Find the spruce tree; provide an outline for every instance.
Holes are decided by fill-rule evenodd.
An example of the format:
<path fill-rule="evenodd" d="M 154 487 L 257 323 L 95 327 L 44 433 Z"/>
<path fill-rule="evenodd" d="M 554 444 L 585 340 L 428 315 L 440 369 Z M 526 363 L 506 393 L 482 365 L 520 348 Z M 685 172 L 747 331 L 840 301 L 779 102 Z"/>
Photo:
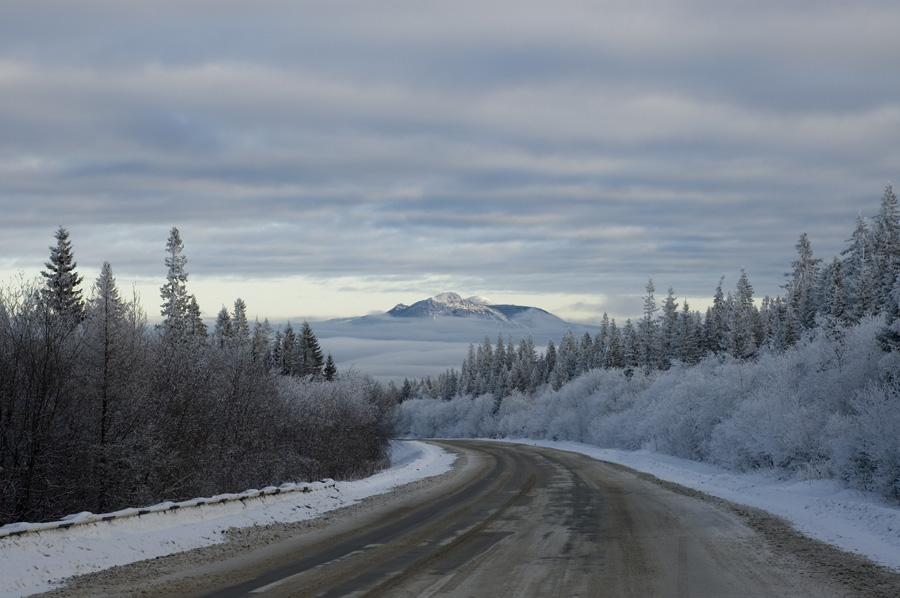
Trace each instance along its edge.
<path fill-rule="evenodd" d="M 881 209 L 875 220 L 874 235 L 874 243 L 876 272 L 878 291 L 878 299 L 880 311 L 889 311 L 893 308 L 891 295 L 894 284 L 900 272 L 900 206 L 891 185 L 887 184 L 882 198 Z"/>
<path fill-rule="evenodd" d="M 297 373 L 296 360 L 296 338 L 291 323 L 287 322 L 282 336 L 281 349 L 281 371 L 282 375 L 293 375 Z"/>
<path fill-rule="evenodd" d="M 842 263 L 843 274 L 848 301 L 848 315 L 851 321 L 857 321 L 863 317 L 874 315 L 877 309 L 877 285 L 874 262 L 874 240 L 869 226 L 865 218 L 858 214 L 856 228 L 848 241 L 849 245 L 842 253 L 845 257 Z"/>
<path fill-rule="evenodd" d="M 187 293 L 186 286 L 188 276 L 185 270 L 187 258 L 182 254 L 184 247 L 179 231 L 176 227 L 172 227 L 166 246 L 167 256 L 164 262 L 168 268 L 167 281 L 160 291 L 163 302 L 161 306 L 161 314 L 164 318 L 161 326 L 165 334 L 172 339 L 183 339 L 189 330 L 189 321 L 190 299 Z"/>
<path fill-rule="evenodd" d="M 229 344 L 234 335 L 234 331 L 231 317 L 226 307 L 223 305 L 217 316 L 214 330 L 214 334 L 216 342 L 220 348 L 225 348 L 226 344 Z"/>
<path fill-rule="evenodd" d="M 244 348 L 249 346 L 251 342 L 251 335 L 250 328 L 246 313 L 246 304 L 240 297 L 234 301 L 234 309 L 232 323 L 235 343 L 240 347 Z"/>
<path fill-rule="evenodd" d="M 55 235 L 57 242 L 56 247 L 50 247 L 50 260 L 45 263 L 46 271 L 42 272 L 42 276 L 46 279 L 46 287 L 42 290 L 42 295 L 52 313 L 67 319 L 73 324 L 79 323 L 83 317 L 84 311 L 84 303 L 79 286 L 83 279 L 75 271 L 76 265 L 68 231 L 60 225 Z"/>
<path fill-rule="evenodd" d="M 307 321 L 303 322 L 298 342 L 299 356 L 300 354 L 299 373 L 300 376 L 310 376 L 314 378 L 322 377 L 324 365 L 324 359 L 323 354 L 316 337 Z"/>
<path fill-rule="evenodd" d="M 786 285 L 788 306 L 791 314 L 802 328 L 809 329 L 815 325 L 815 316 L 819 307 L 819 299 L 817 292 L 819 285 L 819 264 L 822 260 L 813 257 L 813 252 L 807 234 L 803 232 L 795 247 L 798 253 L 798 259 L 792 262 L 792 271 L 784 275 L 790 279 Z"/>
<path fill-rule="evenodd" d="M 329 353 L 327 356 L 324 368 L 323 373 L 325 380 L 330 382 L 334 380 L 337 374 L 337 369 L 335 363 L 331 354 Z"/>
<path fill-rule="evenodd" d="M 646 286 L 646 294 L 644 300 L 643 316 L 638 325 L 639 340 L 640 345 L 638 362 L 633 365 L 641 365 L 648 370 L 657 367 L 659 360 L 659 347 L 657 343 L 657 331 L 658 325 L 655 319 L 655 314 L 659 309 L 654 296 L 655 288 L 651 277 Z"/>

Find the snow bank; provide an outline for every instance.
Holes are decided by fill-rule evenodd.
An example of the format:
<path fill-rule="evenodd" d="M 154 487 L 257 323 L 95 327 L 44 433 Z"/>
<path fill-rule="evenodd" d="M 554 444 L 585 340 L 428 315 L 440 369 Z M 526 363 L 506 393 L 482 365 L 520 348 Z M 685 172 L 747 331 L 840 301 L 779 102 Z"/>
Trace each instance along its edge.
<path fill-rule="evenodd" d="M 435 446 L 417 442 L 393 442 L 392 447 L 392 467 L 373 476 L 359 481 L 315 485 L 315 492 L 273 493 L 274 487 L 267 493 L 257 490 L 230 496 L 244 496 L 249 499 L 213 503 L 213 499 L 196 499 L 178 504 L 188 508 L 171 508 L 176 503 L 162 503 L 153 507 L 126 510 L 131 516 L 104 520 L 88 513 L 70 516 L 64 522 L 79 524 L 59 529 L 59 524 L 12 524 L 28 534 L 0 537 L 0 596 L 12 598 L 43 592 L 59 585 L 64 578 L 222 542 L 228 528 L 294 522 L 308 519 L 414 480 L 441 474 L 449 469 L 455 457 Z"/>

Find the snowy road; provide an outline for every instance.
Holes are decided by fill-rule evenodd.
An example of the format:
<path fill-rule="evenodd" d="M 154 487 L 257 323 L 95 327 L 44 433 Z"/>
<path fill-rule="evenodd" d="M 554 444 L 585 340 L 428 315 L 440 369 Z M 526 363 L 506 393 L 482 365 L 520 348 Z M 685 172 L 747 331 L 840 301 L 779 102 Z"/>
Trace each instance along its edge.
<path fill-rule="evenodd" d="M 149 588 L 153 596 L 349 596 L 685 596 L 897 596 L 900 577 L 797 534 L 777 518 L 664 483 L 634 471 L 577 454 L 540 447 L 473 441 L 448 441 L 444 444 L 466 453 L 466 464 L 457 474 L 380 502 L 301 535 L 278 537 L 226 556 L 219 554 L 172 568 L 136 567 L 118 576 L 118 584 L 80 590 L 91 595 L 140 595 Z"/>

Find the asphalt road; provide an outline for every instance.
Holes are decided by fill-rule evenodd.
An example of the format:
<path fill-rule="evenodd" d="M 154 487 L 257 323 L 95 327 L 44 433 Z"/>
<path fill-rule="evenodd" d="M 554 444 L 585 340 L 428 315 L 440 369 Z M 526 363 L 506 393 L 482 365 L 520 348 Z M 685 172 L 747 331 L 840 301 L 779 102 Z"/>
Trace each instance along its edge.
<path fill-rule="evenodd" d="M 522 597 L 585 596 L 612 597 L 768 597 L 897 596 L 899 575 L 880 572 L 850 556 L 804 539 L 770 516 L 750 515 L 723 501 L 711 500 L 627 469 L 571 453 L 538 447 L 478 441 L 441 441 L 442 446 L 465 453 L 465 468 L 438 484 L 395 494 L 393 498 L 316 529 L 220 557 L 151 575 L 139 564 L 132 566 L 133 576 L 102 591 L 85 586 L 90 595 L 120 595 L 121 588 L 131 583 L 128 595 L 237 597 L 258 596 Z"/>
<path fill-rule="evenodd" d="M 802 564 L 775 557 L 766 543 L 738 517 L 711 504 L 666 489 L 624 469 L 570 453 L 532 447 L 468 441 L 447 444 L 470 451 L 472 464 L 460 488 L 445 489 L 441 495 L 363 526 L 361 530 L 239 584 L 208 594 L 212 597 L 273 596 L 545 596 L 710 596 L 830 596 L 840 592 L 829 582 L 797 574 Z"/>

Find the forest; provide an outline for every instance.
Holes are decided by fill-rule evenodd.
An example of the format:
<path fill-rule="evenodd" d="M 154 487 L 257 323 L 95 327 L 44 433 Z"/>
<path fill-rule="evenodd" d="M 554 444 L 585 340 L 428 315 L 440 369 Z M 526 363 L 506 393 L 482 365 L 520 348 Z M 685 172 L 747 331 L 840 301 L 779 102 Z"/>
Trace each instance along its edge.
<path fill-rule="evenodd" d="M 327 477 L 339 479 L 369 475 L 386 464 L 395 397 L 370 378 L 352 372 L 338 373 L 329 354 L 326 359 L 308 322 L 296 334 L 290 323 L 274 334 L 268 321 L 248 323 L 245 303 L 237 298 L 232 313 L 222 307 L 210 332 L 202 319 L 196 298 L 188 292 L 187 260 L 178 228 L 172 228 L 166 247 L 167 278 L 160 290 L 162 323 L 151 327 L 137 297 L 127 298 L 120 292 L 108 261 L 89 289 L 83 289 L 68 231 L 60 226 L 41 277 L 31 280 L 23 277 L 0 290 L 0 523 L 53 520 L 80 511 L 104 513 L 123 508 Z"/>
<path fill-rule="evenodd" d="M 672 288 L 659 303 L 652 280 L 648 281 L 641 318 L 618 324 L 604 315 L 599 333 L 577 337 L 570 331 L 539 354 L 530 339 L 487 339 L 470 349 L 459 370 L 404 383 L 399 410 L 399 430 L 414 437 L 520 437 L 579 441 L 610 448 L 645 449 L 740 470 L 766 470 L 785 477 L 833 479 L 852 488 L 900 501 L 900 242 L 900 207 L 890 184 L 884 190 L 879 213 L 869 219 L 860 215 L 842 253 L 828 262 L 815 257 L 806 233 L 796 243 L 797 256 L 785 274 L 783 296 L 754 299 L 752 285 L 743 269 L 734 289 L 726 293 L 721 279 L 705 314 L 679 303 Z"/>

